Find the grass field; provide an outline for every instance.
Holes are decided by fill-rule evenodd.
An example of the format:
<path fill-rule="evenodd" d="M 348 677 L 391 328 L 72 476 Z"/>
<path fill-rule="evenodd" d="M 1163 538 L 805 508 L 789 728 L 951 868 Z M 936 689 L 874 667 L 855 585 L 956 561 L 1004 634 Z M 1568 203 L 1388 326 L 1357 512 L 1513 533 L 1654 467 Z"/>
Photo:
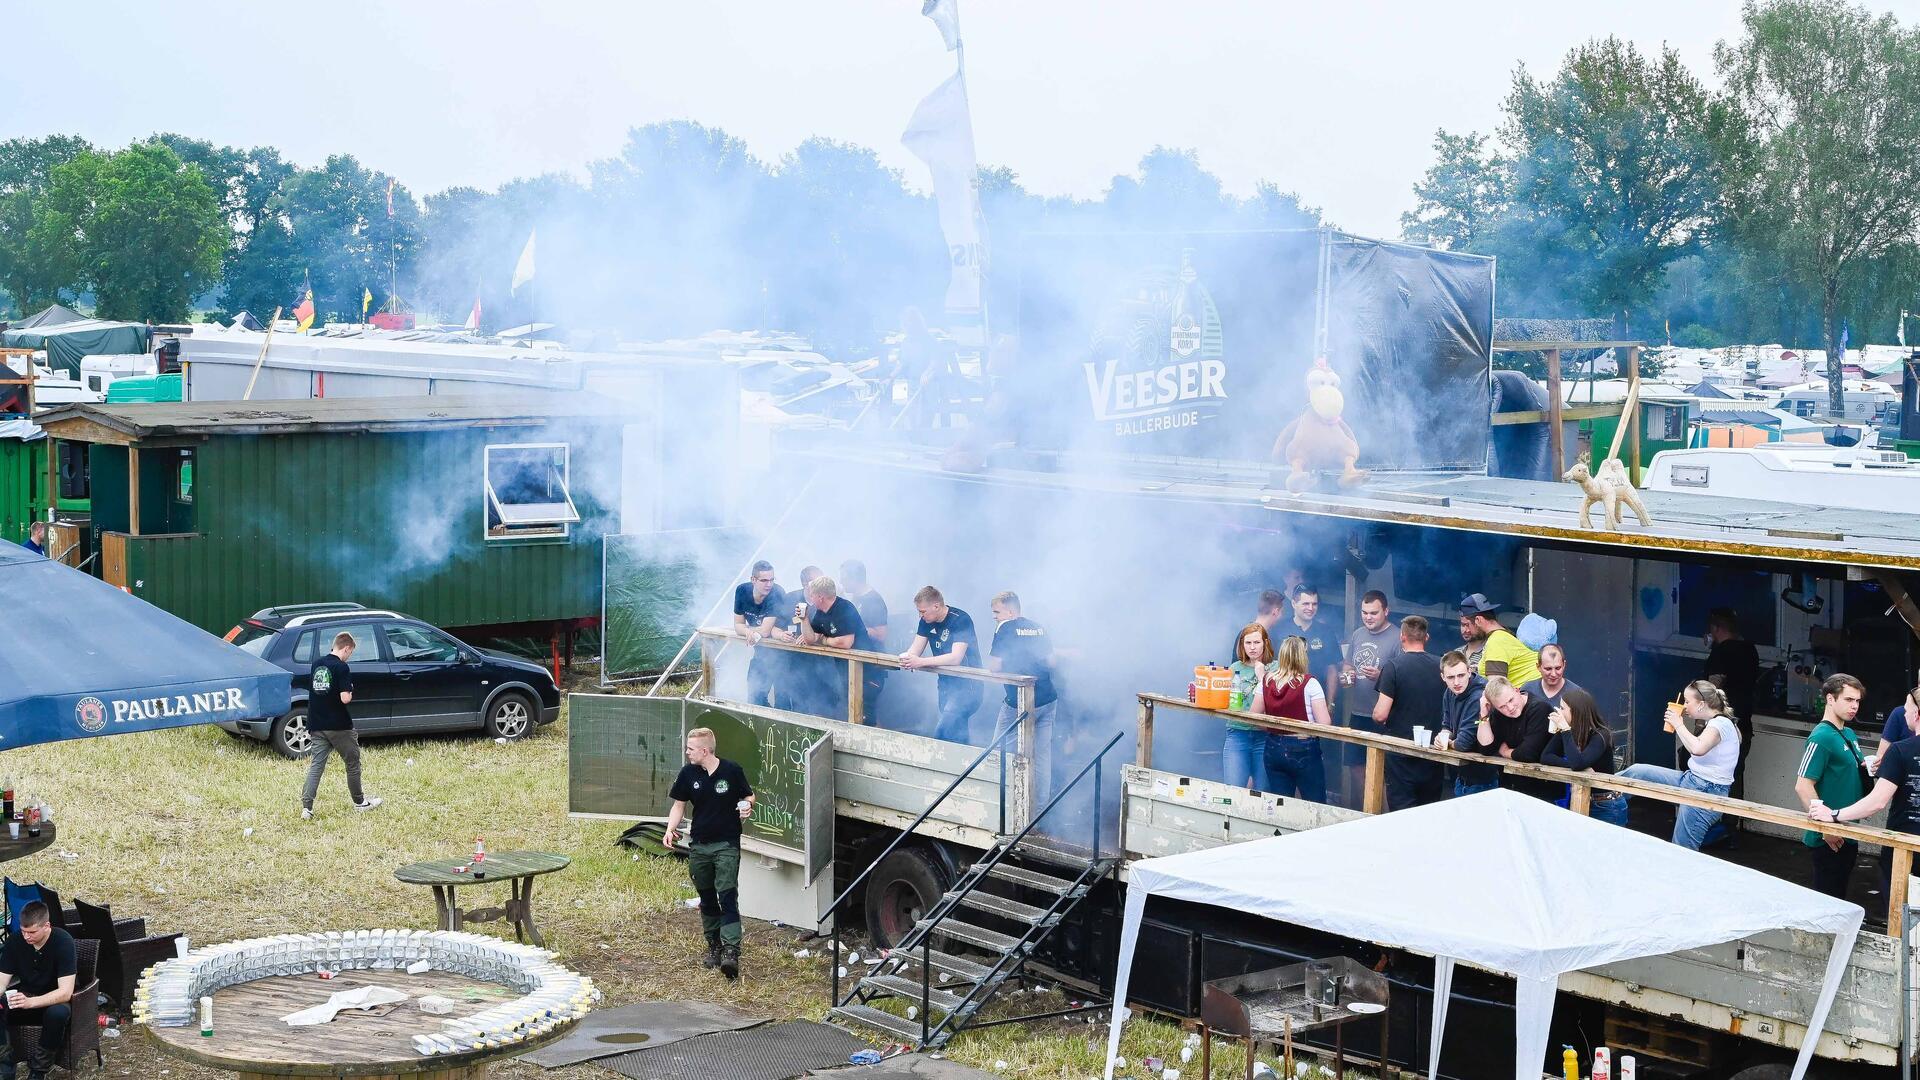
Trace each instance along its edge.
<path fill-rule="evenodd" d="M 794 958 L 799 931 L 749 922 L 741 982 L 731 983 L 693 963 L 701 943 L 697 913 L 683 907 L 693 892 L 677 860 L 633 856 L 615 844 L 621 824 L 567 819 L 565 719 L 524 742 L 503 746 L 477 736 L 371 741 L 364 751 L 366 789 L 386 804 L 366 814 L 350 809 L 338 761 L 330 767 L 311 823 L 300 820 L 298 798 L 305 767 L 208 726 L 18 749 L 0 759 L 20 798 L 51 803 L 60 834 L 58 845 L 4 867 L 15 880 L 44 880 L 66 897 L 109 903 L 119 915 L 144 915 L 155 932 L 185 931 L 196 944 L 290 931 L 434 925 L 430 890 L 396 882 L 392 870 L 407 861 L 462 855 L 481 835 L 490 850 L 537 849 L 571 855 L 570 869 L 538 879 L 534 909 L 549 943 L 566 963 L 595 977 L 612 1005 L 642 1000 L 693 999 L 722 1002 L 781 1019 L 823 1016 L 826 1005 L 825 960 Z M 1011 1076 L 1080 1080 L 1100 1075 L 1105 1028 L 1076 1019 L 986 1029 L 965 1034 L 948 1049 L 951 1058 Z M 108 1076 L 208 1078 L 227 1075 L 162 1056 L 137 1029 L 104 1044 Z M 1169 1023 L 1130 1024 L 1123 1055 L 1177 1057 L 1181 1033 Z M 549 1072 L 518 1062 L 495 1067 L 500 1077 L 604 1078 L 616 1075 L 591 1064 Z M 1245 1075 L 1238 1051 L 1221 1043 L 1213 1067 L 1221 1080 Z M 480 887 L 462 893 L 466 904 L 503 889 Z"/>

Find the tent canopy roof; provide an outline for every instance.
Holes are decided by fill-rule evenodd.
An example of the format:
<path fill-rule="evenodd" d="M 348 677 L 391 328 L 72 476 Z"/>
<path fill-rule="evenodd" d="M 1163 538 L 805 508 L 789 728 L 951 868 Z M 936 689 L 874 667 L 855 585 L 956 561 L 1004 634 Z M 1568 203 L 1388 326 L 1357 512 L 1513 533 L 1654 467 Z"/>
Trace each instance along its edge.
<path fill-rule="evenodd" d="M 1835 934 L 1858 925 L 1864 913 L 1859 906 L 1511 791 L 1496 791 L 1282 836 L 1135 863 L 1128 879 L 1131 890 L 1239 909 L 1341 935 L 1458 959 L 1478 966 L 1538 979 L 1605 963 L 1711 945 L 1780 927 Z M 1449 910 L 1483 910 L 1484 920 L 1435 919 L 1429 906 L 1408 900 L 1415 896 L 1446 897 Z M 1632 889 L 1593 889 L 1598 868 L 1634 866 Z M 1471 838 L 1463 842 L 1436 843 L 1436 838 Z"/>
<path fill-rule="evenodd" d="M 0 540 L 0 588 L 19 601 L 0 624 L 0 749 L 68 739 L 226 720 L 279 716 L 290 707 L 292 675 L 92 576 Z"/>

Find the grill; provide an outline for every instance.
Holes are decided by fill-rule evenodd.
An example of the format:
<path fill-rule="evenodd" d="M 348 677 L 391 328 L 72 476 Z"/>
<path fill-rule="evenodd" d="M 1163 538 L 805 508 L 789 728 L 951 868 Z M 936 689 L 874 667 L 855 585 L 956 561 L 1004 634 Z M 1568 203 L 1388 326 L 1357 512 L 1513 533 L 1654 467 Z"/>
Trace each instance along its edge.
<path fill-rule="evenodd" d="M 1252 1079 L 1255 1045 L 1262 1042 L 1281 1045 L 1285 1077 L 1294 1076 L 1293 1041 L 1297 1034 L 1331 1027 L 1335 1030 L 1335 1078 L 1344 1077 L 1344 1027 L 1354 1020 L 1378 1020 L 1382 1062 L 1386 1058 L 1389 985 L 1386 977 L 1347 957 L 1332 957 L 1205 982 L 1201 1006 L 1203 1041 L 1203 1075 L 1210 1075 L 1211 1040 L 1214 1033 L 1240 1037 L 1248 1041 L 1247 1078 Z"/>

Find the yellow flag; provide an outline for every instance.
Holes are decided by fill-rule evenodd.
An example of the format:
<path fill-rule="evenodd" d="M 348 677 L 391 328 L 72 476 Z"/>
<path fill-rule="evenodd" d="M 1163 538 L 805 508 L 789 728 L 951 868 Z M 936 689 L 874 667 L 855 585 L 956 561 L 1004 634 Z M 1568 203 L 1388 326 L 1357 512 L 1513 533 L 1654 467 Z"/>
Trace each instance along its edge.
<path fill-rule="evenodd" d="M 363 324 L 366 320 L 373 297 L 370 289 L 363 288 Z"/>

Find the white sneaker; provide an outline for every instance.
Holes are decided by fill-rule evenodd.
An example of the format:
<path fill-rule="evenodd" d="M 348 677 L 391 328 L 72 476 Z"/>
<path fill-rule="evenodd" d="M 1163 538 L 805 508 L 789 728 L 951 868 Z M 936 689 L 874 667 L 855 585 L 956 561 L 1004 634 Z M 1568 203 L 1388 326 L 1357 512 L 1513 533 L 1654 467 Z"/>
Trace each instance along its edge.
<path fill-rule="evenodd" d="M 355 809 L 363 811 L 370 810 L 381 805 L 384 800 L 379 797 L 367 797 L 361 802 L 353 805 Z"/>
<path fill-rule="evenodd" d="M 304 821 L 313 819 L 313 810 L 310 808 L 303 808 L 301 811 L 301 819 Z"/>

